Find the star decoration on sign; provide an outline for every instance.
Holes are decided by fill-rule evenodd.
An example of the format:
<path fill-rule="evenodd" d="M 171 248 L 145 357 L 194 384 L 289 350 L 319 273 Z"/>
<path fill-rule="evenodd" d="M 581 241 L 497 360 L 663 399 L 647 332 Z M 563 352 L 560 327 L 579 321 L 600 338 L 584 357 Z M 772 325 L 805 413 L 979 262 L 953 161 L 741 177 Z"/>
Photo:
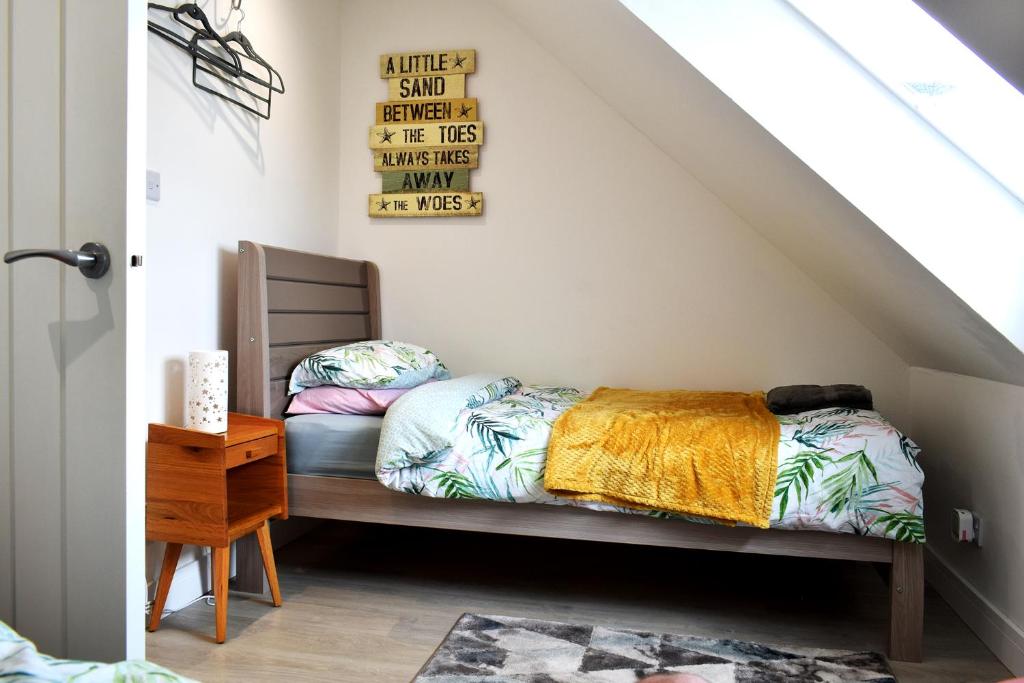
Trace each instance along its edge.
<path fill-rule="evenodd" d="M 469 113 L 472 111 L 473 107 L 468 106 L 464 103 L 460 105 L 460 109 L 458 113 L 458 118 L 468 118 Z"/>
<path fill-rule="evenodd" d="M 469 209 L 473 209 L 477 207 L 479 205 L 480 201 L 475 197 L 471 197 L 469 201 Z"/>
<path fill-rule="evenodd" d="M 385 143 L 391 143 L 391 138 L 395 135 L 395 131 L 390 131 L 385 127 L 382 132 L 378 134 L 380 138 L 380 142 Z"/>
<path fill-rule="evenodd" d="M 390 202 L 382 199 L 378 201 L 378 209 L 382 211 L 384 211 L 388 210 L 388 205 L 389 207 Z"/>
<path fill-rule="evenodd" d="M 454 62 L 454 68 L 462 67 L 466 58 L 457 53 Z"/>

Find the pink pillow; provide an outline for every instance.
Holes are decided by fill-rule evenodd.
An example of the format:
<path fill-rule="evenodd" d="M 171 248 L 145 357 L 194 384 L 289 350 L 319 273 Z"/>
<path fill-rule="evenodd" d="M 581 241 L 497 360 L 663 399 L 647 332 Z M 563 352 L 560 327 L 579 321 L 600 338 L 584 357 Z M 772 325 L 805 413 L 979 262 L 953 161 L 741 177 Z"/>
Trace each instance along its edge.
<path fill-rule="evenodd" d="M 389 406 L 410 389 L 364 389 L 344 388 L 331 385 L 326 385 L 305 389 L 294 396 L 286 412 L 290 414 L 305 414 L 322 413 L 368 415 L 383 415 Z"/>

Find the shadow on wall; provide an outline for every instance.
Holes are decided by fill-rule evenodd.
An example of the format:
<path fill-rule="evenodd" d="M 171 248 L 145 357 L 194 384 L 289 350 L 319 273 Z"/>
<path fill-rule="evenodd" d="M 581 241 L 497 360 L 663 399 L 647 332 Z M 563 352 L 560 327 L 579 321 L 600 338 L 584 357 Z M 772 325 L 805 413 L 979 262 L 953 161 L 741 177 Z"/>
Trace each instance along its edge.
<path fill-rule="evenodd" d="M 261 174 L 265 173 L 265 163 L 260 135 L 260 119 L 225 101 L 200 90 L 192 84 L 192 60 L 186 52 L 157 37 L 149 41 L 148 66 L 150 78 L 157 78 L 171 91 L 172 97 L 161 98 L 168 102 L 177 101 L 187 103 L 193 108 L 199 119 L 211 133 L 215 130 L 220 119 Z M 165 21 L 160 23 L 185 37 L 186 32 L 183 28 Z M 149 106 L 160 106 L 160 102 L 154 102 L 151 95 Z M 151 19 L 160 20 L 158 16 L 152 14 Z"/>
<path fill-rule="evenodd" d="M 237 367 L 236 350 L 237 346 L 236 331 L 237 309 L 237 253 L 234 249 L 220 248 L 219 255 L 217 289 L 218 293 L 217 306 L 217 317 L 219 324 L 216 348 L 229 351 L 229 410 L 234 412 L 236 404 L 234 385 Z M 167 424 L 185 425 L 186 355 L 167 358 L 164 362 L 165 420 Z"/>
<path fill-rule="evenodd" d="M 235 381 L 237 374 L 237 286 L 238 258 L 237 249 L 230 249 L 221 247 L 219 255 L 218 290 L 220 295 L 218 319 L 220 323 L 218 334 L 219 343 L 218 348 L 227 350 L 229 357 L 229 386 L 228 409 L 233 412 L 236 408 Z"/>
<path fill-rule="evenodd" d="M 116 276 L 113 268 L 103 280 L 91 279 L 86 281 L 88 287 L 96 297 L 96 313 L 88 319 L 67 319 L 48 324 L 48 328 L 51 347 L 55 363 L 58 367 L 72 364 L 109 332 L 114 331 L 115 325 L 110 298 L 111 280 Z M 76 272 L 72 277 L 79 277 Z"/>
<path fill-rule="evenodd" d="M 168 425 L 184 425 L 184 405 L 185 401 L 184 394 L 184 388 L 186 380 L 184 358 L 174 357 L 166 360 L 164 364 L 165 408 L 165 419 Z"/>

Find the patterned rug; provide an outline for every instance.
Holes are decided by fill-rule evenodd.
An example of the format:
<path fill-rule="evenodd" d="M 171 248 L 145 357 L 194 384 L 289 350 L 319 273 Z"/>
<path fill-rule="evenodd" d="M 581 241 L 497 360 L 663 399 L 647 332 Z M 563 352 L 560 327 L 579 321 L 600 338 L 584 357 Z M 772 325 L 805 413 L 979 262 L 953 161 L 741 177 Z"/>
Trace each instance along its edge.
<path fill-rule="evenodd" d="M 633 683 L 644 676 L 662 673 L 687 673 L 711 683 L 781 682 L 787 681 L 896 683 L 885 658 L 878 653 L 806 649 L 782 649 L 750 642 L 642 632 L 510 617 L 464 614 L 416 677 L 413 683 Z"/>

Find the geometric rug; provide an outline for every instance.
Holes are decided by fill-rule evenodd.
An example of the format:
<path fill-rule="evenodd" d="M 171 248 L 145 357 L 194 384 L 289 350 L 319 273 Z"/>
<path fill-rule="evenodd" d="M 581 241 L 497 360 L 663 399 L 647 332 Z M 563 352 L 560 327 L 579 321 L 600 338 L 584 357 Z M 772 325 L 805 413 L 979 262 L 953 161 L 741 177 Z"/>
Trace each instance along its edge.
<path fill-rule="evenodd" d="M 879 653 L 801 648 L 781 648 L 744 641 L 664 634 L 510 617 L 463 614 L 414 680 L 418 683 L 633 683 L 648 675 L 686 673 L 712 683 L 782 682 L 787 681 L 896 683 L 885 658 Z"/>

